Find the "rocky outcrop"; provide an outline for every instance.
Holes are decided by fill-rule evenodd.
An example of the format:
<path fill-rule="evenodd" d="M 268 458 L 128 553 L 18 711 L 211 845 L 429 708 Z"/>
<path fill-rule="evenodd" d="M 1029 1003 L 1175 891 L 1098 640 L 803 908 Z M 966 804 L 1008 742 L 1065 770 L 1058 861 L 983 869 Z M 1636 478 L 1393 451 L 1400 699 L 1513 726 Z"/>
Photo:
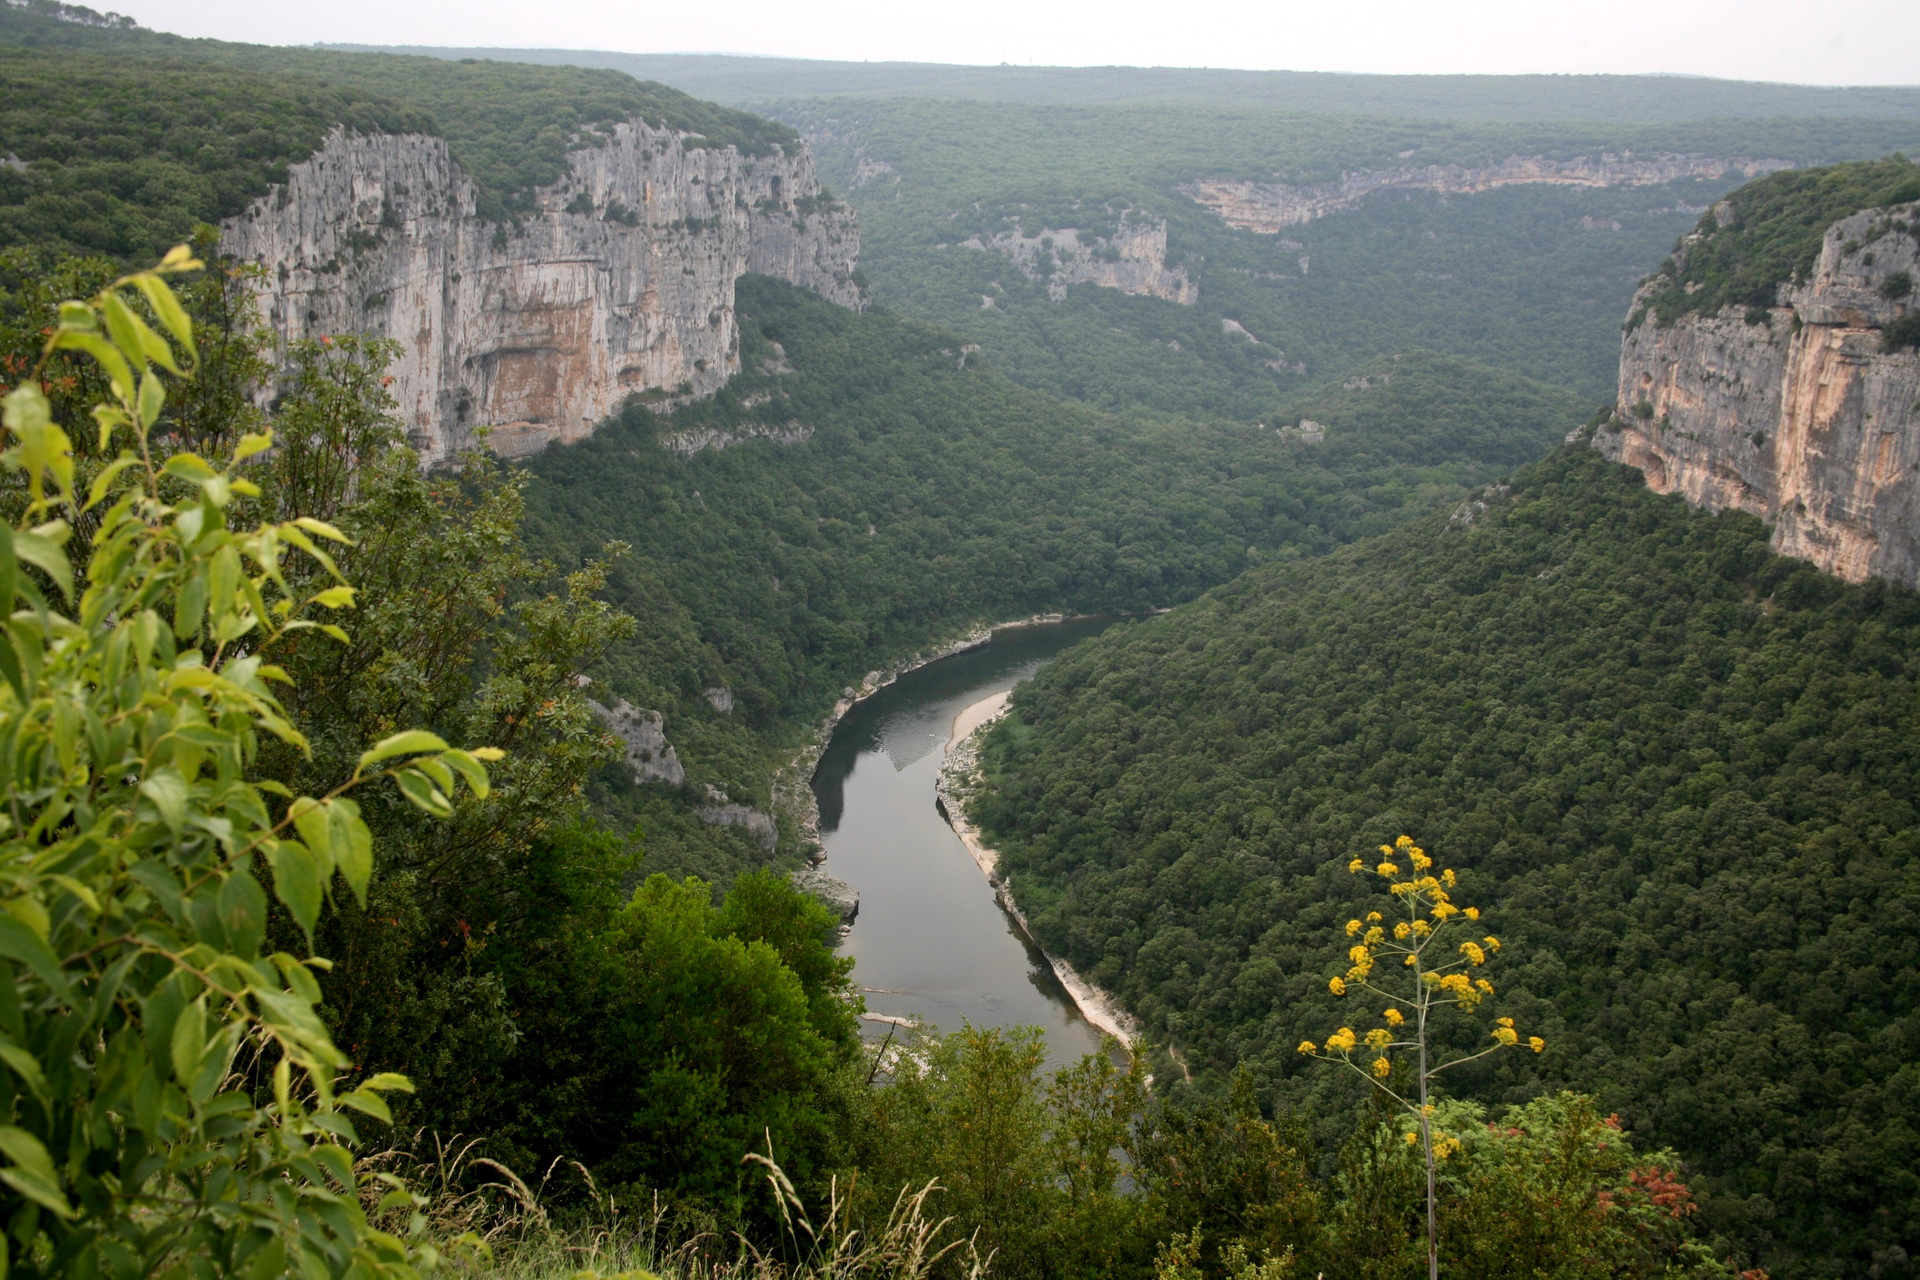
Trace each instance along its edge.
<path fill-rule="evenodd" d="M 752 440 L 763 440 L 778 444 L 797 444 L 810 439 L 814 433 L 814 428 L 795 421 L 780 425 L 762 424 L 743 424 L 730 429 L 702 427 L 660 436 L 659 444 L 685 458 L 706 449 L 722 449 Z"/>
<path fill-rule="evenodd" d="M 344 332 L 372 333 L 400 343 L 391 387 L 412 442 L 430 464 L 473 445 L 487 427 L 492 448 L 511 457 L 581 437 L 635 392 L 680 397 L 711 394 L 739 369 L 734 283 L 747 271 L 776 276 L 853 307 L 862 301 L 853 273 L 859 238 L 851 210 L 824 198 L 806 149 L 754 158 L 635 120 L 613 127 L 570 155 L 567 176 L 538 192 L 535 212 L 510 225 L 477 219 L 473 188 L 440 139 L 421 135 L 360 135 L 338 130 L 280 186 L 222 227 L 222 249 L 266 268 L 257 304 L 278 342 Z"/>
<path fill-rule="evenodd" d="M 1795 166 L 1789 161 L 1771 159 L 1719 158 L 1687 154 L 1666 154 L 1643 158 L 1624 153 L 1557 161 L 1539 156 L 1513 156 L 1490 166 L 1436 165 L 1346 173 L 1338 181 L 1300 185 L 1212 180 L 1183 185 L 1181 192 L 1210 208 L 1231 226 L 1270 235 L 1355 206 L 1376 192 L 1392 190 L 1470 195 L 1510 185 L 1537 184 L 1598 187 L 1653 185 L 1685 179 L 1720 179 L 1733 172 L 1749 178 Z"/>
<path fill-rule="evenodd" d="M 770 855 L 775 851 L 778 839 L 776 821 L 767 813 L 731 800 L 725 793 L 709 785 L 705 789 L 709 803 L 695 808 L 694 813 L 701 820 L 711 825 L 735 825 L 743 827 L 760 845 L 764 852 Z"/>
<path fill-rule="evenodd" d="M 1709 511 L 1737 507 L 1772 524 L 1774 548 L 1854 582 L 1873 575 L 1920 587 L 1920 350 L 1884 351 L 1886 329 L 1920 305 L 1913 281 L 1920 278 L 1920 203 L 1854 214 L 1827 229 L 1817 264 L 1805 282 L 1783 284 L 1772 309 L 1727 308 L 1714 315 L 1690 315 L 1665 328 L 1649 318 L 1629 329 L 1623 341 L 1617 409 L 1593 439 L 1606 456 L 1639 468 L 1655 491 L 1677 493 Z M 1639 316 L 1657 279 L 1634 302 Z"/>
<path fill-rule="evenodd" d="M 795 887 L 821 901 L 843 924 L 852 922 L 859 912 L 859 892 L 843 881 L 829 875 L 815 867 L 810 866 L 791 873 L 790 878 Z"/>
<path fill-rule="evenodd" d="M 1157 297 L 1186 306 L 1198 301 L 1198 287 L 1182 268 L 1168 266 L 1166 221 L 1162 219 L 1124 210 L 1113 233 L 1104 235 L 1072 228 L 1044 228 L 1030 237 L 1017 228 L 983 238 L 976 236 L 962 242 L 960 247 L 1006 255 L 1027 278 L 1045 282 L 1051 300 L 1063 301 L 1071 285 L 1085 282 L 1131 294 Z"/>
<path fill-rule="evenodd" d="M 588 706 L 624 744 L 626 762 L 632 770 L 635 783 L 661 781 L 675 788 L 685 783 L 685 772 L 675 750 L 665 736 L 661 712 L 635 708 L 623 699 L 617 700 L 612 708 L 587 698 Z"/>

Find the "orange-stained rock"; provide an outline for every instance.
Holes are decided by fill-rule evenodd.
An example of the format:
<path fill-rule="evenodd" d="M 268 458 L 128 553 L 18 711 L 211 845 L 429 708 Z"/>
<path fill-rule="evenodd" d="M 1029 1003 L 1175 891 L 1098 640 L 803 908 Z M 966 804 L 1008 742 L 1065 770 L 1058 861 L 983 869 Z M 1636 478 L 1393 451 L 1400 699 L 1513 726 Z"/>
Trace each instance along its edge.
<path fill-rule="evenodd" d="M 1883 330 L 1920 302 L 1920 292 L 1890 298 L 1886 282 L 1904 272 L 1920 278 L 1920 204 L 1860 212 L 1828 227 L 1816 266 L 1806 282 L 1783 284 L 1765 323 L 1749 323 L 1743 307 L 1684 318 L 1666 328 L 1649 318 L 1629 329 L 1623 340 L 1616 417 L 1595 433 L 1594 445 L 1611 458 L 1640 468 L 1655 491 L 1677 493 L 1707 510 L 1734 508 L 1751 512 L 1773 526 L 1773 547 L 1853 582 L 1876 576 L 1920 587 L 1920 351 L 1883 352 Z M 1634 301 L 1637 316 L 1655 282 Z"/>

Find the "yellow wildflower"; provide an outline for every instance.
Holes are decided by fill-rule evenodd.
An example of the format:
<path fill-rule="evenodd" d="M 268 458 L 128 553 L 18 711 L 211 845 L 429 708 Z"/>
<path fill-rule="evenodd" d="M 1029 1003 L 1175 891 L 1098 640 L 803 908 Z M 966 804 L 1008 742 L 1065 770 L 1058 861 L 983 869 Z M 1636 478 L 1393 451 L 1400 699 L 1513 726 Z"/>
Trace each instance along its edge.
<path fill-rule="evenodd" d="M 1377 1050 L 1384 1050 L 1392 1041 L 1392 1034 L 1384 1028 L 1376 1028 L 1369 1031 L 1364 1038 L 1367 1045 Z"/>
<path fill-rule="evenodd" d="M 1382 1056 L 1376 1058 L 1372 1064 L 1372 1070 L 1375 1076 L 1384 1079 L 1390 1074 L 1391 1064 L 1388 1058 Z"/>
<path fill-rule="evenodd" d="M 1500 1045 L 1509 1047 L 1516 1044 L 1518 1039 L 1516 1031 L 1510 1026 L 1497 1026 L 1491 1035 Z"/>
<path fill-rule="evenodd" d="M 1371 958 L 1369 947 L 1363 943 L 1351 948 L 1348 954 L 1351 962 L 1357 965 L 1368 963 Z"/>
<path fill-rule="evenodd" d="M 1445 1160 L 1461 1149 L 1461 1144 L 1457 1138 L 1447 1137 L 1435 1144 L 1434 1153 L 1437 1159 Z"/>
<path fill-rule="evenodd" d="M 1330 1052 L 1348 1052 L 1356 1045 L 1356 1035 L 1350 1028 L 1342 1027 L 1327 1040 L 1326 1047 Z"/>
<path fill-rule="evenodd" d="M 1298 1052 L 1302 1054 L 1312 1054 L 1316 1052 L 1317 1046 L 1311 1040 L 1303 1040 L 1298 1047 Z"/>
<path fill-rule="evenodd" d="M 1411 922 L 1412 931 L 1418 936 L 1424 938 L 1432 932 L 1432 927 L 1427 921 L 1417 919 Z"/>
<path fill-rule="evenodd" d="M 1475 979 L 1475 986 L 1485 995 L 1493 995 L 1495 990 L 1493 984 L 1488 980 L 1484 978 Z"/>
<path fill-rule="evenodd" d="M 1390 1007 L 1383 1014 L 1386 1021 L 1393 1026 L 1397 1027 L 1403 1025 L 1405 1021 L 1404 1017 L 1398 1009 Z"/>
<path fill-rule="evenodd" d="M 1385 931 L 1377 925 L 1369 929 L 1362 940 L 1369 945 L 1377 945 L 1385 941 Z"/>
<path fill-rule="evenodd" d="M 1413 1131 L 1408 1131 L 1404 1136 L 1405 1143 L 1410 1146 L 1417 1145 L 1419 1141 L 1418 1133 Z"/>
<path fill-rule="evenodd" d="M 1359 873 L 1365 869 L 1365 862 L 1361 859 L 1357 857 L 1350 861 L 1348 870 L 1352 873 Z"/>
<path fill-rule="evenodd" d="M 1469 960 L 1475 967 L 1484 964 L 1486 960 L 1486 954 L 1481 947 L 1472 942 L 1463 942 L 1459 949 Z"/>
<path fill-rule="evenodd" d="M 1484 938 L 1484 942 L 1487 950 L 1496 953 L 1501 949 L 1501 944 L 1497 938 L 1489 935 Z"/>
<path fill-rule="evenodd" d="M 1542 1052 L 1546 1046 L 1544 1040 L 1538 1036 L 1530 1036 L 1528 1039 L 1528 1046 L 1534 1053 L 1538 1054 Z"/>
<path fill-rule="evenodd" d="M 1411 931 L 1410 926 L 1405 922 L 1400 922 L 1396 924 L 1394 931 L 1394 938 L 1401 940 L 1405 940 L 1409 935 Z"/>
<path fill-rule="evenodd" d="M 1390 878 L 1399 873 L 1399 868 L 1395 863 L 1382 861 L 1376 868 L 1377 873 L 1384 878 Z"/>
<path fill-rule="evenodd" d="M 1444 921 L 1454 915 L 1459 914 L 1459 909 L 1442 899 L 1437 902 L 1430 914 L 1437 919 Z"/>
<path fill-rule="evenodd" d="M 1376 911 L 1367 913 L 1366 920 L 1368 924 L 1377 924 L 1381 923 L 1383 918 L 1380 912 Z"/>
<path fill-rule="evenodd" d="M 1329 980 L 1329 988 L 1332 993 L 1337 996 L 1344 996 L 1346 993 L 1346 982 L 1341 978 L 1336 976 Z"/>

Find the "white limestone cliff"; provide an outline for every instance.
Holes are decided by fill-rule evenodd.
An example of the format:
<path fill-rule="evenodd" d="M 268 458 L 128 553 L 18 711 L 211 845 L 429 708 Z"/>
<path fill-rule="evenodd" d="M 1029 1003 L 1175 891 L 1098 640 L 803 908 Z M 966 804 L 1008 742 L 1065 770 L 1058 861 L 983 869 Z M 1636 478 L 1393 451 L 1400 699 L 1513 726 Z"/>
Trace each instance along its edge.
<path fill-rule="evenodd" d="M 596 145 L 571 152 L 568 175 L 538 192 L 535 212 L 510 225 L 477 219 L 473 187 L 440 139 L 422 135 L 360 135 L 336 128 L 318 153 L 290 170 L 287 181 L 222 227 L 222 250 L 265 267 L 267 276 L 257 304 L 278 342 L 346 332 L 371 333 L 400 343 L 392 388 L 411 441 L 430 465 L 475 444 L 485 427 L 495 450 L 511 457 L 584 436 L 635 392 L 670 397 L 711 394 L 739 369 L 734 283 L 747 271 L 776 276 L 857 308 L 863 294 L 853 275 L 859 237 L 851 209 L 824 198 L 805 147 L 754 158 L 635 120 L 616 126 Z"/>
<path fill-rule="evenodd" d="M 1628 154 L 1555 160 L 1539 156 L 1512 156 L 1491 165 L 1435 165 L 1345 173 L 1336 181 L 1312 184 L 1214 180 L 1193 182 L 1181 188 L 1182 193 L 1210 208 L 1231 226 L 1269 235 L 1355 206 L 1376 192 L 1391 190 L 1431 192 L 1441 194 L 1473 194 L 1511 185 L 1633 186 L 1661 184 L 1690 178 L 1718 179 L 1733 171 L 1750 178 L 1794 166 L 1778 159 L 1720 158 L 1685 153 L 1638 157 Z"/>

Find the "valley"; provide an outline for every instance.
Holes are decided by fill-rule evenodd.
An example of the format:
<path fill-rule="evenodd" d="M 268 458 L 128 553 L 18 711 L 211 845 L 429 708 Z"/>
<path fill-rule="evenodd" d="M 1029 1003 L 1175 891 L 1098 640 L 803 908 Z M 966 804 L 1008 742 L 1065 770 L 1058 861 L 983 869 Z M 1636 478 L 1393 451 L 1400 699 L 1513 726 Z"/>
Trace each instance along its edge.
<path fill-rule="evenodd" d="M 1431 1275 L 1833 1280 L 1910 1274 L 1916 1235 L 1920 584 L 1920 91 L 1638 77 L 1421 77 L 897 64 L 523 50 L 273 46 L 181 37 L 51 0 L 0 0 L 0 380 L 7 407 L 0 760 L 14 770 L 0 841 L 0 1202 L 9 1269 L 32 1275 L 303 1274 L 1233 1280 Z"/>

